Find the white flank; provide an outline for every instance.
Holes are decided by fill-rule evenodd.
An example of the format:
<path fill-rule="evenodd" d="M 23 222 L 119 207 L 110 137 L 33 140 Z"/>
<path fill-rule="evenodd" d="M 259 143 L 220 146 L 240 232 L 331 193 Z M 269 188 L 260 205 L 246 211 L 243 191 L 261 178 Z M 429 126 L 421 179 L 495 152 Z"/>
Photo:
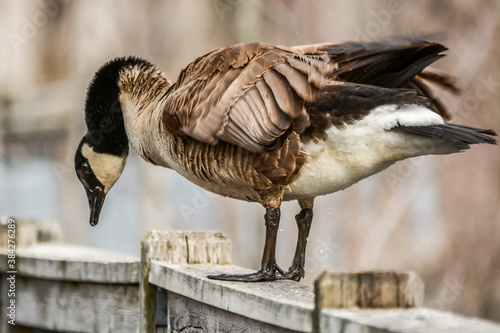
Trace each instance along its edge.
<path fill-rule="evenodd" d="M 90 167 L 99 181 L 104 185 L 104 192 L 107 193 L 116 182 L 120 176 L 124 168 L 126 161 L 126 157 L 120 157 L 108 154 L 100 153 L 95 152 L 92 147 L 87 144 L 83 144 L 82 149 L 82 155 L 89 161 Z"/>
<path fill-rule="evenodd" d="M 425 107 L 413 104 L 400 107 L 396 105 L 386 105 L 375 108 L 371 113 L 362 119 L 351 124 L 347 124 L 342 128 L 331 127 L 326 132 L 328 137 L 326 141 L 315 142 L 311 141 L 302 147 L 308 155 L 308 161 L 300 171 L 300 176 L 295 183 L 291 184 L 285 193 L 285 198 L 289 200 L 327 194 L 342 190 L 363 179 L 386 168 L 395 162 L 403 159 L 429 153 L 439 153 L 435 148 L 431 151 L 427 148 L 432 139 L 408 134 L 404 132 L 390 130 L 398 126 L 423 126 L 443 124 L 443 120 L 439 115 Z"/>

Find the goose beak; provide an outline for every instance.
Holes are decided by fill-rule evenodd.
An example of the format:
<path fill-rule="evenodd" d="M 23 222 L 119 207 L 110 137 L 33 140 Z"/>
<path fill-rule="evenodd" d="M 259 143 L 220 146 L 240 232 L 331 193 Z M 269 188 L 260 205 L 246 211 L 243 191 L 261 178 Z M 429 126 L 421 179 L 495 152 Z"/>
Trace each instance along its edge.
<path fill-rule="evenodd" d="M 103 188 L 99 187 L 95 187 L 94 189 L 86 189 L 87 194 L 89 202 L 90 214 L 90 226 L 94 226 L 98 224 L 100 212 L 104 202 L 105 196 L 106 195 Z"/>

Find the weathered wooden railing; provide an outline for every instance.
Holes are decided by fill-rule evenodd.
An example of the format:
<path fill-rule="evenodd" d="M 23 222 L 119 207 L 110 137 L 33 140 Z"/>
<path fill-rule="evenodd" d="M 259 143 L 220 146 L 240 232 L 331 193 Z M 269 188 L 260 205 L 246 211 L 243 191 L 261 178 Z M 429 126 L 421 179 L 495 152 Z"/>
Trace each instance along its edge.
<path fill-rule="evenodd" d="M 289 281 L 279 281 L 268 283 L 234 283 L 207 279 L 206 275 L 249 271 L 243 268 L 230 265 L 230 241 L 219 232 L 199 232 L 152 231 L 143 238 L 141 258 L 107 252 L 102 250 L 60 243 L 60 233 L 53 224 L 16 221 L 16 229 L 14 266 L 9 266 L 9 252 L 6 247 L 0 254 L 2 323 L 0 332 L 283 332 L 500 332 L 500 325 L 485 321 L 421 307 L 423 299 L 423 284 L 415 274 L 386 272 L 344 273 L 325 272 L 318 277 L 314 287 Z M 0 228 L 0 244 L 8 245 L 8 224 L 4 223 Z"/>

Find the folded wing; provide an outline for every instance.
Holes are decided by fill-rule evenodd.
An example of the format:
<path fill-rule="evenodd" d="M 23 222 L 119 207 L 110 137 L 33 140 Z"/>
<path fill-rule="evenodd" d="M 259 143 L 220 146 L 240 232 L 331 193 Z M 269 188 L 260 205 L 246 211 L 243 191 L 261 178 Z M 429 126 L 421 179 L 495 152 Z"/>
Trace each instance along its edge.
<path fill-rule="evenodd" d="M 179 79 L 168 98 L 166 113 L 179 119 L 179 126 L 184 133 L 198 140 L 213 144 L 221 140 L 240 146 L 252 152 L 271 150 L 290 127 L 293 120 L 302 117 L 307 120 L 304 109 L 304 102 L 310 102 L 316 99 L 319 93 L 336 69 L 327 56 L 309 55 L 305 56 L 291 49 L 254 43 L 231 46 L 217 50 L 203 57 L 199 58 L 182 72 Z"/>
<path fill-rule="evenodd" d="M 362 85 L 347 87 L 356 95 L 360 89 L 374 95 L 391 96 L 383 89 L 380 94 L 371 90 L 383 88 L 411 88 L 423 98 L 411 97 L 420 103 L 429 105 L 438 113 L 446 117 L 446 111 L 434 97 L 424 81 L 436 83 L 452 90 L 456 90 L 453 80 L 442 74 L 424 71 L 425 67 L 440 57 L 446 48 L 440 44 L 411 40 L 393 40 L 381 43 L 368 43 L 318 44 L 288 48 L 257 43 L 240 44 L 219 49 L 197 59 L 182 71 L 177 81 L 171 88 L 167 97 L 165 113 L 166 122 L 174 122 L 176 128 L 186 135 L 206 143 L 215 144 L 220 140 L 234 144 L 252 152 L 270 151 L 281 143 L 286 133 L 292 128 L 299 133 L 311 125 L 310 117 L 314 117 L 313 112 L 333 114 L 329 109 L 319 110 L 320 105 L 330 104 L 325 98 L 340 98 L 338 104 L 348 103 L 342 108 L 343 117 L 359 114 L 361 110 L 340 95 L 342 88 L 331 86 L 343 83 Z M 393 92 L 396 96 L 402 92 Z M 382 101 L 372 100 L 376 104 Z"/>

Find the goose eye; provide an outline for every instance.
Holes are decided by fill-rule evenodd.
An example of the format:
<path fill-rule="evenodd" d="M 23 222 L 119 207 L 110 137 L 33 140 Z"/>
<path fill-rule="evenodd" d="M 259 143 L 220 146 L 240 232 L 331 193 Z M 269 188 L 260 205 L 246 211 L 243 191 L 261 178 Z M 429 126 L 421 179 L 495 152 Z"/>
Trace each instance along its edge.
<path fill-rule="evenodd" d="M 90 167 L 88 163 L 89 162 L 84 162 L 81 167 L 82 171 L 86 174 L 90 174 Z"/>

